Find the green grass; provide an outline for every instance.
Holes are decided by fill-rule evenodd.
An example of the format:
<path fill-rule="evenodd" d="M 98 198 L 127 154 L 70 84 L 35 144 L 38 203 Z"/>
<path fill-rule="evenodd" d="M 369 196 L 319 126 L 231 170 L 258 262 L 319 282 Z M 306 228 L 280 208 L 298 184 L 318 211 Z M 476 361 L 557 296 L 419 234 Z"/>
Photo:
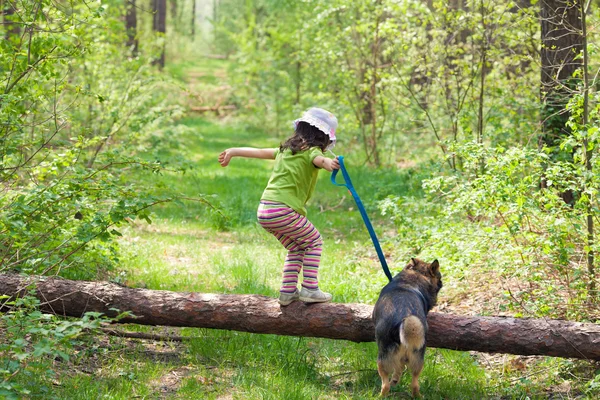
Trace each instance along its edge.
<path fill-rule="evenodd" d="M 359 344 L 321 339 L 289 337 L 198 329 L 184 329 L 183 334 L 194 337 L 184 345 L 166 345 L 162 348 L 149 350 L 140 345 L 124 347 L 113 342 L 94 375 L 80 374 L 59 377 L 61 384 L 56 393 L 60 399 L 92 399 L 96 398 L 127 399 L 137 395 L 146 398 L 161 398 L 155 393 L 162 390 L 165 398 L 185 398 L 285 399 L 377 399 L 380 385 L 373 356 L 377 351 L 374 343 Z M 476 365 L 471 357 L 463 353 L 444 350 L 430 350 L 421 381 L 422 389 L 428 398 L 437 399 L 451 398 L 477 399 L 486 398 L 486 381 L 484 371 Z M 408 398 L 409 374 L 405 375 L 393 392 L 402 398 Z M 172 383 L 172 377 L 180 374 L 176 387 Z"/>
<path fill-rule="evenodd" d="M 271 161 L 234 159 L 229 167 L 221 168 L 217 162 L 219 151 L 232 146 L 276 147 L 281 139 L 234 123 L 223 124 L 192 116 L 178 122 L 185 128 L 175 141 L 157 138 L 159 148 L 151 156 L 166 160 L 180 158 L 190 161 L 194 168 L 183 174 L 167 172 L 160 176 L 142 173 L 134 178 L 164 194 L 207 199 L 219 212 L 199 202 L 186 201 L 157 208 L 151 225 L 140 222 L 124 230 L 121 245 L 122 269 L 116 279 L 130 286 L 167 290 L 224 293 L 251 293 L 276 297 L 285 252 L 276 240 L 255 223 L 255 212 L 272 166 Z M 376 369 L 376 345 L 321 339 L 288 337 L 202 329 L 183 328 L 177 332 L 192 339 L 180 344 L 160 344 L 112 338 L 99 343 L 101 354 L 89 373 L 83 372 L 90 354 L 73 359 L 72 367 L 56 376 L 59 383 L 53 387 L 54 397 L 62 399 L 99 399 L 164 398 L 185 399 L 378 399 L 380 382 Z M 364 225 L 349 194 L 328 182 L 329 174 L 321 172 L 316 194 L 308 209 L 310 218 L 324 236 L 325 249 L 319 277 L 322 289 L 332 292 L 335 302 L 356 302 L 373 304 L 385 280 Z M 429 348 L 420 388 L 426 399 L 546 398 L 545 387 L 561 380 L 541 373 L 528 380 L 519 380 L 520 371 L 509 371 L 500 375 L 497 369 L 485 368 L 469 353 Z M 394 229 L 392 224 L 376 212 L 376 202 L 389 194 L 408 194 L 421 199 L 420 181 L 423 173 L 416 169 L 395 170 L 387 169 L 375 170 L 360 166 L 360 161 L 347 154 L 346 163 L 354 183 L 367 208 L 385 248 L 391 268 L 398 271 L 405 263 L 409 254 L 396 251 L 391 245 Z M 209 72 L 225 69 L 225 62 L 219 59 L 199 62 L 183 62 L 167 67 L 173 75 L 190 84 L 189 76 L 195 76 L 195 89 L 216 84 Z M 393 398 L 409 398 L 409 377 L 406 373 L 400 384 L 393 391 Z M 128 329 L 136 331 L 162 330 L 129 324 Z M 453 271 L 446 265 L 444 280 L 453 282 Z"/>

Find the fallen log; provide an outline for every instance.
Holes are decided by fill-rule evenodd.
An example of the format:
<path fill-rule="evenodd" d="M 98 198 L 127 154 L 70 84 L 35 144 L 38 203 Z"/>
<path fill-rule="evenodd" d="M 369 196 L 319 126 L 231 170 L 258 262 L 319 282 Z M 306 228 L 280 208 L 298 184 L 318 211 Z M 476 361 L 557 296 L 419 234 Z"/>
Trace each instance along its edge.
<path fill-rule="evenodd" d="M 218 114 L 222 111 L 225 110 L 236 110 L 238 106 L 234 105 L 220 105 L 215 106 L 205 106 L 191 107 L 190 110 L 196 112 L 202 113 L 207 112 L 214 112 Z"/>
<path fill-rule="evenodd" d="M 229 56 L 228 55 L 212 54 L 205 54 L 204 56 L 205 58 L 214 59 L 228 59 Z"/>
<path fill-rule="evenodd" d="M 371 318 L 372 306 L 359 304 L 309 304 L 295 302 L 286 307 L 280 307 L 276 299 L 258 295 L 229 295 L 190 293 L 128 288 L 113 283 L 74 281 L 57 278 L 24 276 L 15 274 L 0 274 L 0 295 L 15 297 L 25 295 L 32 287 L 42 303 L 42 310 L 65 316 L 80 317 L 87 311 L 101 312 L 109 316 L 116 316 L 114 309 L 131 312 L 136 316 L 124 318 L 118 322 L 151 325 L 210 328 L 269 334 L 331 338 L 360 342 L 374 341 L 374 330 Z M 539 355 L 596 360 L 600 360 L 600 325 L 557 320 L 462 316 L 431 312 L 428 317 L 429 331 L 427 340 L 429 346 L 449 349 L 525 355 Z"/>

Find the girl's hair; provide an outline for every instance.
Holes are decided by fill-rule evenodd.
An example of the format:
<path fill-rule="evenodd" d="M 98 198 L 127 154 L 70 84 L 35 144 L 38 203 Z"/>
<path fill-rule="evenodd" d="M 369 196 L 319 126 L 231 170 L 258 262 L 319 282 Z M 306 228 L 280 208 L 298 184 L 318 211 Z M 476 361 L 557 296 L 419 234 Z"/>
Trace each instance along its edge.
<path fill-rule="evenodd" d="M 313 147 L 319 147 L 324 152 L 331 141 L 328 135 L 327 135 L 317 128 L 304 121 L 301 121 L 297 123 L 295 130 L 295 134 L 289 138 L 283 143 L 280 146 L 280 151 L 283 151 L 288 148 L 295 154 L 300 151 Z"/>

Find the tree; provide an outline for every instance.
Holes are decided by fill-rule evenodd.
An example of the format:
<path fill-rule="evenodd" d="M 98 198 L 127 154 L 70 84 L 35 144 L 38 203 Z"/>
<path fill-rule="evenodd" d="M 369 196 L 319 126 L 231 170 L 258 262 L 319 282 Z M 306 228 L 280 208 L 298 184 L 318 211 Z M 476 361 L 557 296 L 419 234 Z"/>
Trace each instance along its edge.
<path fill-rule="evenodd" d="M 365 304 L 347 304 L 339 303 L 309 304 L 298 301 L 282 308 L 274 298 L 258 295 L 206 294 L 130 288 L 106 282 L 73 281 L 48 277 L 26 277 L 14 274 L 0 274 L 0 296 L 18 297 L 23 295 L 32 284 L 36 284 L 36 296 L 42 301 L 41 310 L 59 315 L 81 317 L 86 312 L 93 311 L 113 316 L 119 312 L 129 311 L 133 314 L 117 322 L 147 325 L 180 326 L 233 330 L 257 333 L 328 338 L 364 342 L 374 341 L 374 328 L 371 316 L 373 307 Z M 453 349 L 528 355 L 544 355 L 595 360 L 600 360 L 600 325 L 547 319 L 527 319 L 496 317 L 466 316 L 431 312 L 428 316 L 429 331 L 427 336 L 428 346 Z"/>
<path fill-rule="evenodd" d="M 581 176 L 592 176 L 592 148 L 588 134 L 589 124 L 589 79 L 588 75 L 589 59 L 587 51 L 588 32 L 586 25 L 586 2 L 581 0 L 573 1 L 559 0 L 547 1 L 541 1 L 541 36 L 542 41 L 541 58 L 542 134 L 540 138 L 540 144 L 550 149 L 555 161 L 567 161 L 575 165 L 580 159 L 585 171 Z M 585 200 L 587 236 L 586 256 L 589 281 L 588 288 L 591 297 L 596 293 L 595 281 L 594 254 L 594 212 L 590 197 L 590 179 L 582 179 L 583 184 L 576 188 L 581 198 Z M 582 110 L 573 116 L 578 120 L 573 122 L 571 112 L 567 105 L 571 99 L 580 96 Z M 563 150 L 558 149 L 562 142 L 569 137 L 575 138 L 583 150 L 580 155 L 576 155 L 577 149 L 570 145 Z M 563 191 L 561 196 L 568 205 L 574 206 L 576 200 L 574 190 L 570 188 Z M 577 130 L 585 132 L 582 136 Z"/>
<path fill-rule="evenodd" d="M 119 219 L 111 209 L 125 205 L 124 198 L 140 197 L 141 191 L 127 189 L 128 183 L 111 187 L 109 176 L 119 172 L 116 167 L 141 165 L 132 152 L 118 152 L 117 148 L 139 140 L 139 133 L 148 122 L 155 128 L 158 121 L 155 108 L 149 115 L 150 104 L 159 105 L 164 97 L 156 88 L 154 75 L 147 66 L 147 59 L 130 60 L 124 48 L 127 38 L 124 21 L 125 7 L 103 7 L 103 3 L 19 1 L 4 1 L 2 6 L 19 4 L 14 16 L 22 28 L 19 36 L 3 42 L 0 48 L 0 73 L 2 84 L 0 99 L 0 174 L 0 271 L 9 269 L 26 272 L 60 270 L 68 263 L 77 274 L 85 273 L 86 268 L 79 269 L 75 260 L 96 258 L 95 266 L 110 267 L 111 235 L 106 229 Z M 157 113 L 159 119 L 169 118 L 169 110 Z M 147 208 L 146 204 L 139 204 L 138 209 Z M 95 240 L 104 242 L 96 247 Z"/>
<path fill-rule="evenodd" d="M 165 43 L 164 39 L 166 32 L 166 15 L 167 9 L 166 4 L 166 0 L 153 0 L 153 30 L 161 36 L 160 53 L 154 64 L 159 66 L 162 70 L 165 64 Z"/>
<path fill-rule="evenodd" d="M 585 131 L 582 142 L 585 170 L 588 176 L 593 175 L 592 156 L 592 151 L 590 147 L 589 125 L 590 119 L 589 105 L 590 101 L 589 96 L 590 86 L 588 70 L 589 66 L 589 56 L 587 47 L 588 43 L 587 16 L 588 11 L 584 2 L 580 4 L 581 9 L 582 41 L 583 52 L 582 57 L 583 68 L 582 79 L 583 100 L 581 118 L 581 125 Z M 594 248 L 595 241 L 594 222 L 594 213 L 592 203 L 588 202 L 586 206 L 587 249 L 587 265 L 589 281 L 588 287 L 590 298 L 597 300 L 599 295 L 596 293 L 594 257 L 595 259 Z M 589 189 L 589 180 L 587 180 L 584 189 Z M 588 1 L 588 8 L 590 3 Z"/>
<path fill-rule="evenodd" d="M 127 6 L 126 19 L 127 41 L 127 45 L 131 50 L 133 55 L 136 55 L 138 51 L 137 26 L 137 15 L 136 0 L 130 0 Z"/>
<path fill-rule="evenodd" d="M 541 116 L 542 132 L 539 142 L 541 146 L 546 146 L 553 150 L 553 154 L 557 159 L 570 160 L 572 155 L 556 150 L 562 138 L 570 134 L 567 125 L 570 116 L 566 106 L 573 93 L 577 82 L 573 75 L 578 70 L 582 68 L 582 61 L 579 56 L 583 48 L 582 24 L 580 0 L 541 0 L 540 5 L 541 37 L 541 91 L 542 111 Z M 573 203 L 573 192 L 565 192 L 563 198 L 568 203 Z"/>
<path fill-rule="evenodd" d="M 172 30 L 175 32 L 182 32 L 182 31 L 179 26 L 178 15 L 178 7 L 177 0 L 169 0 L 169 17 L 172 25 Z"/>
<path fill-rule="evenodd" d="M 170 10 L 171 18 L 174 20 L 172 21 L 176 21 L 177 17 L 177 0 L 170 0 Z"/>
<path fill-rule="evenodd" d="M 196 28 L 196 16 L 197 4 L 196 0 L 192 0 L 192 4 L 191 23 L 191 33 L 192 41 L 195 40 Z"/>

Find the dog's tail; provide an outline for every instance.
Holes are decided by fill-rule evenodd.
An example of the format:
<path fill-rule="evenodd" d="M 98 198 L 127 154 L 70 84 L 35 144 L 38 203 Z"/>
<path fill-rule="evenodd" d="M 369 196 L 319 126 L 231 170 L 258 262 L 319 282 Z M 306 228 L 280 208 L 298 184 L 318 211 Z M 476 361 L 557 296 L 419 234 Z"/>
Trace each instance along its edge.
<path fill-rule="evenodd" d="M 402 323 L 400 329 L 400 340 L 403 345 L 412 350 L 418 350 L 422 348 L 425 344 L 425 328 L 419 318 L 413 315 L 412 315 L 405 318 Z"/>

